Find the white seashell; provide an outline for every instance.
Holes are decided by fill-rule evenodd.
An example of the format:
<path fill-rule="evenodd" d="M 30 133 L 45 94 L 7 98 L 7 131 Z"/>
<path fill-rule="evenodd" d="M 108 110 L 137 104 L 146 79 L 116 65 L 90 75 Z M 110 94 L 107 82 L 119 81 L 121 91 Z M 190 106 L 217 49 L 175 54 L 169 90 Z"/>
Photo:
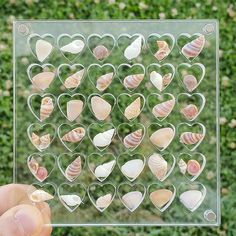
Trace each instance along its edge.
<path fill-rule="evenodd" d="M 42 62 L 49 56 L 53 48 L 51 44 L 48 42 L 44 40 L 40 39 L 38 40 L 37 40 L 35 49 L 36 53 L 36 55 L 39 61 Z"/>
<path fill-rule="evenodd" d="M 125 50 L 124 53 L 124 57 L 125 55 L 126 59 L 131 60 L 137 57 L 138 57 L 141 52 L 142 44 L 142 40 L 143 42 L 142 36 L 140 36 L 134 40 Z"/>
<path fill-rule="evenodd" d="M 96 207 L 101 209 L 105 209 L 106 208 L 111 204 L 112 200 L 112 194 L 106 194 L 106 195 L 99 197 L 96 201 Z"/>
<path fill-rule="evenodd" d="M 67 44 L 60 48 L 61 51 L 66 52 L 73 54 L 77 54 L 81 52 L 83 49 L 85 45 L 83 41 L 78 39 L 71 42 L 72 43 Z"/>
<path fill-rule="evenodd" d="M 143 194 L 141 192 L 137 191 L 133 191 L 128 193 L 127 193 L 124 195 L 122 197 L 123 202 L 127 208 L 131 211 L 134 211 L 141 203 L 143 199 Z"/>
<path fill-rule="evenodd" d="M 53 103 L 52 98 L 48 97 L 44 97 L 41 102 L 40 111 L 40 120 L 42 121 L 49 117 L 51 114 L 54 108 L 54 104 Z"/>
<path fill-rule="evenodd" d="M 79 100 L 69 100 L 71 101 L 67 102 L 67 106 L 66 110 L 67 112 L 67 116 L 68 120 L 72 122 L 73 121 L 80 115 L 83 109 L 83 105 L 84 105 L 83 101 Z"/>
<path fill-rule="evenodd" d="M 137 147 L 140 143 L 142 139 L 143 132 L 142 129 L 138 129 L 140 130 L 137 130 L 129 134 L 124 138 L 123 142 L 126 148 L 133 148 Z"/>
<path fill-rule="evenodd" d="M 91 107 L 93 112 L 95 116 L 98 120 L 105 120 L 109 115 L 111 113 L 112 107 L 109 103 L 100 97 L 98 96 L 93 96 L 91 99 Z"/>
<path fill-rule="evenodd" d="M 98 147 L 105 147 L 109 145 L 110 145 L 111 142 L 114 135 L 115 129 L 111 129 L 104 132 L 100 133 L 98 133 L 93 139 L 93 144 Z"/>
<path fill-rule="evenodd" d="M 52 195 L 48 193 L 43 190 L 35 190 L 34 192 L 29 195 L 30 200 L 36 203 L 38 203 L 50 200 L 54 198 L 54 196 L 52 196 Z"/>
<path fill-rule="evenodd" d="M 134 159 L 129 161 L 127 161 L 123 166 L 122 164 L 121 170 L 124 175 L 132 179 L 133 179 L 137 178 L 143 169 L 144 165 L 143 161 L 139 159 Z"/>
<path fill-rule="evenodd" d="M 184 174 L 186 173 L 187 169 L 187 163 L 182 159 L 180 159 L 178 163 L 178 167 L 179 167 L 181 173 Z"/>
<path fill-rule="evenodd" d="M 112 161 L 105 163 L 101 165 L 97 166 L 94 172 L 95 176 L 98 178 L 105 178 L 109 176 L 112 171 L 114 166 L 116 163 L 115 159 L 114 161 L 113 159 Z"/>
<path fill-rule="evenodd" d="M 124 116 L 129 120 L 130 120 L 137 117 L 137 115 L 138 117 L 141 111 L 141 100 L 139 96 L 138 98 L 133 101 L 129 106 L 127 106 L 124 112 Z"/>
<path fill-rule="evenodd" d="M 110 73 L 108 73 L 103 75 L 98 78 L 96 84 L 96 88 L 101 92 L 107 89 L 111 83 L 113 78 L 114 73 L 112 72 Z"/>
<path fill-rule="evenodd" d="M 74 143 L 81 141 L 85 135 L 85 129 L 82 127 L 78 127 L 74 129 L 65 134 L 62 138 L 62 140 L 67 142 Z"/>
<path fill-rule="evenodd" d="M 180 196 L 180 202 L 187 208 L 191 211 L 192 211 L 197 207 L 201 200 L 203 196 L 202 192 L 198 190 L 190 190 L 183 192 Z"/>
<path fill-rule="evenodd" d="M 155 71 L 152 71 L 150 74 L 150 80 L 155 87 L 160 91 L 164 90 L 163 89 L 163 79 L 162 75 Z"/>
<path fill-rule="evenodd" d="M 85 69 L 82 69 L 77 72 L 71 75 L 67 78 L 65 79 L 64 84 L 64 85 L 67 89 L 76 88 L 79 86 L 84 75 Z"/>
<path fill-rule="evenodd" d="M 152 112 L 155 117 L 159 118 L 163 118 L 169 115 L 173 108 L 175 104 L 175 100 L 173 99 L 169 99 L 171 100 L 168 100 L 164 102 L 158 104 L 153 107 Z"/>
<path fill-rule="evenodd" d="M 137 88 L 140 84 L 144 78 L 144 74 L 132 74 L 134 75 L 129 75 L 124 78 L 123 83 L 126 88 L 131 89 Z"/>
<path fill-rule="evenodd" d="M 80 197 L 80 196 L 74 194 L 72 195 L 61 195 L 60 198 L 64 203 L 65 201 L 65 204 L 71 207 L 73 207 L 81 204 L 82 202 L 81 198 Z"/>
<path fill-rule="evenodd" d="M 39 73 L 32 77 L 32 82 L 34 86 L 42 90 L 44 90 L 48 88 L 53 80 L 55 76 L 55 73 L 53 72 L 43 72 Z"/>

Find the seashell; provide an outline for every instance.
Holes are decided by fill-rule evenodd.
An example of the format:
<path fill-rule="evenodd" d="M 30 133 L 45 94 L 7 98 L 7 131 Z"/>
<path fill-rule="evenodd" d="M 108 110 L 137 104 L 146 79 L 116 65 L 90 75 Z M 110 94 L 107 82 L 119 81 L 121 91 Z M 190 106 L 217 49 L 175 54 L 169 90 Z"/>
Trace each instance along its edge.
<path fill-rule="evenodd" d="M 95 169 L 94 173 L 97 178 L 105 178 L 109 176 L 112 171 L 114 166 L 117 163 L 115 162 L 117 161 L 114 160 L 110 161 L 101 165 L 97 166 Z"/>
<path fill-rule="evenodd" d="M 133 192 L 129 192 L 122 196 L 122 198 L 123 202 L 130 211 L 133 211 L 139 206 L 143 199 L 143 194 L 139 191 L 131 191 Z"/>
<path fill-rule="evenodd" d="M 148 165 L 151 171 L 156 177 L 158 180 L 162 181 L 166 175 L 168 170 L 168 165 L 167 161 L 159 154 L 155 153 L 151 155 L 148 160 Z"/>
<path fill-rule="evenodd" d="M 42 121 L 49 117 L 52 112 L 54 108 L 54 104 L 53 103 L 52 98 L 48 97 L 44 97 L 41 102 L 40 113 L 40 120 Z"/>
<path fill-rule="evenodd" d="M 98 198 L 96 201 L 96 207 L 101 209 L 105 209 L 106 208 L 111 204 L 112 200 L 112 194 L 108 193 L 110 194 L 107 194 Z"/>
<path fill-rule="evenodd" d="M 37 203 L 38 203 L 50 200 L 54 198 L 54 196 L 52 196 L 52 195 L 48 193 L 43 190 L 35 190 L 34 192 L 29 195 L 29 199 L 34 202 Z"/>
<path fill-rule="evenodd" d="M 113 78 L 114 73 L 112 72 L 110 73 L 108 73 L 99 77 L 97 80 L 96 88 L 101 92 L 107 89 L 111 83 Z"/>
<path fill-rule="evenodd" d="M 205 38 L 204 35 L 200 35 L 199 37 L 193 40 L 185 45 L 184 46 L 181 51 L 184 56 L 189 59 L 190 58 L 194 58 L 198 56 L 202 50 L 204 46 L 205 42 Z"/>
<path fill-rule="evenodd" d="M 199 172 L 201 168 L 201 167 L 198 161 L 194 160 L 189 160 L 187 163 L 187 170 L 188 174 L 193 175 L 191 176 L 196 176 Z"/>
<path fill-rule="evenodd" d="M 159 41 L 159 40 L 155 43 L 157 43 L 158 50 L 154 55 L 157 59 L 157 60 L 161 61 L 162 60 L 169 55 L 170 51 L 171 51 L 167 42 L 165 41 Z"/>
<path fill-rule="evenodd" d="M 40 62 L 43 62 L 50 54 L 53 48 L 51 44 L 48 42 L 44 40 L 40 39 L 36 42 L 35 50 L 37 58 Z"/>
<path fill-rule="evenodd" d="M 195 144 L 199 142 L 199 141 L 203 139 L 204 135 L 200 133 L 185 132 L 181 134 L 180 138 L 180 142 L 185 144 L 188 145 Z"/>
<path fill-rule="evenodd" d="M 77 54 L 81 52 L 83 49 L 85 45 L 83 41 L 78 39 L 76 40 L 75 40 L 70 43 L 65 45 L 60 48 L 61 51 L 73 54 Z"/>
<path fill-rule="evenodd" d="M 173 129 L 168 127 L 164 128 L 159 129 L 153 133 L 150 137 L 150 140 L 153 144 L 154 145 L 160 148 L 167 148 L 171 142 L 174 137 L 175 133 Z"/>
<path fill-rule="evenodd" d="M 65 175 L 68 180 L 72 182 L 73 181 L 81 174 L 82 168 L 81 158 L 79 155 L 72 163 L 68 165 L 65 171 Z"/>
<path fill-rule="evenodd" d="M 187 169 L 187 163 L 182 159 L 180 159 L 178 163 L 178 167 L 179 167 L 181 173 L 184 174 L 186 173 Z"/>
<path fill-rule="evenodd" d="M 67 89 L 76 88 L 80 85 L 82 79 L 85 71 L 85 69 L 81 69 L 81 70 L 71 75 L 67 78 L 65 79 L 64 84 L 64 85 Z"/>
<path fill-rule="evenodd" d="M 173 99 L 169 99 L 171 100 L 168 100 L 164 102 L 158 104 L 153 107 L 152 111 L 153 115 L 157 118 L 163 118 L 169 115 L 172 110 L 173 109 L 175 104 L 175 100 Z"/>
<path fill-rule="evenodd" d="M 127 106 L 124 112 L 124 116 L 129 120 L 130 120 L 137 117 L 137 115 L 138 117 L 141 111 L 141 100 L 139 96 L 138 98 L 133 101 L 129 106 Z"/>
<path fill-rule="evenodd" d="M 163 86 L 167 86 L 171 81 L 172 75 L 172 73 L 168 73 L 164 75 L 163 78 Z"/>
<path fill-rule="evenodd" d="M 142 129 L 139 129 L 129 134 L 124 138 L 123 142 L 126 148 L 133 148 L 137 147 L 140 143 L 142 139 Z"/>
<path fill-rule="evenodd" d="M 194 75 L 190 75 L 188 74 L 183 77 L 183 82 L 186 88 L 189 92 L 191 92 L 197 87 L 198 83 L 198 82 L 195 76 Z"/>
<path fill-rule="evenodd" d="M 144 78 L 144 74 L 136 74 L 132 75 L 129 75 L 124 78 L 123 83 L 126 88 L 131 89 L 137 88 L 140 84 Z"/>
<path fill-rule="evenodd" d="M 39 167 L 36 174 L 35 173 L 35 177 L 40 181 L 43 182 L 48 176 L 48 172 L 46 168 L 44 167 Z"/>
<path fill-rule="evenodd" d="M 160 91 L 162 91 L 164 87 L 163 84 L 163 79 L 162 75 L 156 72 L 157 71 L 152 71 L 150 74 L 150 80 L 155 87 Z"/>
<path fill-rule="evenodd" d="M 93 53 L 94 57 L 98 60 L 102 60 L 109 56 L 110 54 L 109 50 L 104 46 L 103 45 L 99 45 L 97 46 L 93 49 Z"/>
<path fill-rule="evenodd" d="M 159 189 L 155 191 L 150 194 L 150 199 L 152 202 L 156 207 L 161 208 L 165 206 L 172 198 L 173 196 L 173 192 L 167 189 Z"/>
<path fill-rule="evenodd" d="M 191 211 L 193 211 L 195 207 L 197 207 L 203 196 L 201 191 L 197 190 L 190 190 L 183 192 L 180 196 L 180 202 L 187 208 Z"/>
<path fill-rule="evenodd" d="M 142 44 L 142 40 L 143 42 L 142 36 L 140 36 L 137 38 L 125 49 L 124 54 L 125 58 L 129 60 L 131 60 L 137 57 L 138 57 L 141 52 Z"/>
<path fill-rule="evenodd" d="M 37 147 L 38 145 L 39 147 L 40 141 L 40 137 L 36 134 L 33 132 L 31 136 L 31 141 L 33 144 L 33 145 Z"/>
<path fill-rule="evenodd" d="M 197 106 L 193 104 L 190 104 L 188 105 L 182 109 L 180 111 L 181 114 L 183 114 L 185 118 L 190 120 L 195 118 L 199 112 Z"/>
<path fill-rule="evenodd" d="M 93 96 L 91 99 L 91 107 L 93 112 L 95 116 L 98 120 L 105 120 L 109 115 L 111 113 L 112 107 L 109 103 L 100 97 L 98 96 Z"/>
<path fill-rule="evenodd" d="M 133 179 L 137 178 L 143 169 L 144 165 L 144 162 L 142 160 L 138 159 L 135 159 L 128 161 L 123 165 L 121 167 L 121 172 L 126 176 L 132 179 Z"/>
<path fill-rule="evenodd" d="M 28 163 L 28 166 L 31 172 L 31 173 L 35 175 L 37 173 L 39 166 L 38 162 L 32 157 Z"/>
<path fill-rule="evenodd" d="M 110 145 L 111 142 L 115 132 L 115 129 L 111 129 L 104 132 L 96 134 L 93 139 L 93 144 L 98 147 L 105 147 L 109 145 Z"/>
<path fill-rule="evenodd" d="M 80 115 L 83 109 L 84 104 L 83 101 L 79 100 L 69 100 L 71 101 L 67 102 L 67 106 L 66 110 L 67 112 L 67 116 L 68 120 L 72 122 L 73 121 Z"/>
<path fill-rule="evenodd" d="M 62 140 L 67 142 L 74 143 L 81 141 L 82 139 L 85 135 L 85 129 L 82 127 L 78 127 L 74 129 L 65 134 L 62 138 Z"/>
<path fill-rule="evenodd" d="M 82 202 L 82 201 L 80 197 L 80 196 L 73 194 L 69 195 L 61 195 L 60 198 L 65 204 L 71 207 L 73 207 L 81 204 Z"/>
<path fill-rule="evenodd" d="M 40 137 L 40 145 L 39 143 L 38 148 L 42 150 L 42 149 L 46 149 L 50 144 L 51 141 L 50 134 L 46 134 Z"/>
<path fill-rule="evenodd" d="M 32 82 L 34 86 L 42 90 L 44 90 L 48 88 L 53 80 L 55 76 L 55 73 L 53 72 L 43 72 L 39 73 L 32 77 Z"/>

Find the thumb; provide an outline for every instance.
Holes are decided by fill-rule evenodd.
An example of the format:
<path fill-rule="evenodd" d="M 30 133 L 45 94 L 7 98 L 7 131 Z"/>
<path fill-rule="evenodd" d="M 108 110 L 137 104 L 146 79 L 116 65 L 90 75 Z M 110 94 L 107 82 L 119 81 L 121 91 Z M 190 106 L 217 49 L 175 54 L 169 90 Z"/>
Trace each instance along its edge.
<path fill-rule="evenodd" d="M 43 221 L 41 213 L 37 208 L 31 205 L 19 205 L 17 206 L 12 208 L 5 212 L 0 218 L 0 235 L 5 236 L 38 236 L 42 229 L 43 225 Z"/>

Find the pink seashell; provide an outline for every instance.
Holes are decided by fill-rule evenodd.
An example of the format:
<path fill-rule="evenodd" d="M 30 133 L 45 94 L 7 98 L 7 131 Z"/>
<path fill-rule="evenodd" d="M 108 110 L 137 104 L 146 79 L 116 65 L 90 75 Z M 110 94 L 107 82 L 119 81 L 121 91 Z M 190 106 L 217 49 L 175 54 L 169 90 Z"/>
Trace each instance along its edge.
<path fill-rule="evenodd" d="M 142 129 L 138 129 L 140 130 L 137 130 L 129 134 L 125 137 L 123 141 L 126 148 L 133 148 L 137 147 L 140 143 L 142 139 Z"/>
<path fill-rule="evenodd" d="M 103 45 L 100 45 L 96 46 L 93 50 L 93 54 L 97 60 L 102 60 L 109 56 L 110 54 L 109 50 L 104 46 Z"/>
<path fill-rule="evenodd" d="M 40 143 L 38 147 L 38 148 L 42 150 L 42 149 L 46 149 L 50 144 L 51 141 L 50 134 L 47 134 L 40 137 Z"/>
<path fill-rule="evenodd" d="M 46 168 L 44 167 L 39 167 L 36 174 L 34 175 L 36 176 L 38 180 L 43 181 L 48 177 L 48 172 Z"/>
<path fill-rule="evenodd" d="M 199 141 L 203 139 L 204 135 L 200 133 L 185 132 L 181 134 L 180 138 L 180 142 L 185 144 L 188 145 L 195 144 L 199 142 Z"/>
<path fill-rule="evenodd" d="M 44 90 L 48 88 L 52 82 L 55 76 L 55 73 L 54 72 L 50 72 L 44 71 L 46 72 L 42 72 L 35 75 L 32 79 L 32 81 L 33 85 L 42 90 Z"/>
<path fill-rule="evenodd" d="M 76 128 L 72 130 L 65 134 L 62 138 L 63 141 L 74 143 L 81 141 L 82 139 L 85 135 L 85 129 L 83 127 L 80 127 Z"/>
<path fill-rule="evenodd" d="M 28 166 L 32 174 L 36 174 L 38 170 L 39 166 L 38 162 L 32 157 L 28 163 Z"/>
<path fill-rule="evenodd" d="M 114 73 L 112 72 L 110 73 L 108 73 L 99 77 L 97 80 L 96 88 L 101 92 L 108 88 L 112 81 Z"/>
<path fill-rule="evenodd" d="M 197 86 L 198 82 L 195 76 L 194 75 L 190 75 L 188 74 L 184 76 L 183 81 L 184 84 L 186 88 L 189 92 L 192 92 Z"/>
<path fill-rule="evenodd" d="M 72 182 L 73 181 L 81 174 L 82 168 L 81 159 L 79 155 L 70 165 L 68 165 L 67 169 L 66 167 L 65 175 L 68 180 Z"/>
<path fill-rule="evenodd" d="M 201 168 L 200 164 L 195 160 L 189 160 L 187 164 L 187 170 L 188 174 L 192 175 L 193 176 L 197 175 L 199 172 Z"/>
<path fill-rule="evenodd" d="M 144 74 L 135 74 L 133 75 L 129 75 L 124 78 L 123 83 L 126 88 L 130 89 L 137 88 L 144 78 Z"/>
<path fill-rule="evenodd" d="M 190 120 L 195 118 L 197 115 L 199 111 L 198 110 L 197 106 L 193 104 L 190 104 L 188 105 L 182 109 L 181 108 L 180 113 L 184 115 L 185 118 Z"/>
<path fill-rule="evenodd" d="M 156 42 L 159 49 L 158 50 L 154 55 L 157 59 L 157 60 L 161 61 L 162 60 L 169 55 L 169 54 L 171 50 L 170 50 L 168 45 L 167 42 L 163 41 L 158 41 Z"/>
<path fill-rule="evenodd" d="M 40 120 L 42 121 L 49 117 L 52 112 L 54 108 L 54 104 L 53 103 L 52 98 L 48 97 L 44 97 L 41 102 L 40 113 Z"/>
<path fill-rule="evenodd" d="M 83 69 L 73 74 L 67 78 L 65 79 L 64 84 L 64 85 L 67 89 L 76 88 L 80 85 L 82 79 L 85 71 L 85 69 Z"/>
<path fill-rule="evenodd" d="M 159 118 L 163 118 L 169 115 L 173 108 L 175 104 L 175 100 L 173 99 L 169 100 L 168 100 L 164 102 L 158 104 L 153 107 L 152 112 L 155 117 Z"/>

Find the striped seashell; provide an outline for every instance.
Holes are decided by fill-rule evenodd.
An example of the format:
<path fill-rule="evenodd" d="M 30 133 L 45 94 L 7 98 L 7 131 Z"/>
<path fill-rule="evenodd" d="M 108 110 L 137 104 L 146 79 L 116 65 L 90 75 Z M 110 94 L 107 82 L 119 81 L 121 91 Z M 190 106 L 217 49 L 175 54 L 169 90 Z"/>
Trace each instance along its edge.
<path fill-rule="evenodd" d="M 190 120 L 195 118 L 199 112 L 197 106 L 193 104 L 190 104 L 180 110 L 180 113 L 183 114 L 186 119 Z"/>
<path fill-rule="evenodd" d="M 36 174 L 38 170 L 39 166 L 38 162 L 32 157 L 29 161 L 28 164 L 28 166 L 32 174 Z"/>
<path fill-rule="evenodd" d="M 74 143 L 81 141 L 82 139 L 85 135 L 85 129 L 82 127 L 78 127 L 74 129 L 65 134 L 62 138 L 62 140 L 67 142 Z"/>
<path fill-rule="evenodd" d="M 31 141 L 34 146 L 39 146 L 40 144 L 40 137 L 36 134 L 33 132 L 31 136 Z"/>
<path fill-rule="evenodd" d="M 137 117 L 137 115 L 138 117 L 141 111 L 141 100 L 139 96 L 138 98 L 133 101 L 129 106 L 127 106 L 124 112 L 124 116 L 129 120 L 130 120 Z"/>
<path fill-rule="evenodd" d="M 105 209 L 111 204 L 112 200 L 112 194 L 109 193 L 109 194 L 104 195 L 100 197 L 96 200 L 96 207 L 101 209 Z"/>
<path fill-rule="evenodd" d="M 188 43 L 183 47 L 181 51 L 183 55 L 187 58 L 194 58 L 198 56 L 202 50 L 204 46 L 205 42 L 205 38 L 204 35 L 200 35 L 199 37 Z"/>
<path fill-rule="evenodd" d="M 69 164 L 65 171 L 65 175 L 68 180 L 72 182 L 73 181 L 81 174 L 82 168 L 81 157 L 79 156 L 70 164 Z"/>
<path fill-rule="evenodd" d="M 73 74 L 67 78 L 65 79 L 64 84 L 64 85 L 67 89 L 76 88 L 80 85 L 82 79 L 85 71 L 85 69 L 81 69 L 81 70 Z"/>
<path fill-rule="evenodd" d="M 200 133 L 185 132 L 181 134 L 180 138 L 180 142 L 185 144 L 188 145 L 195 144 L 199 142 L 199 141 L 203 139 L 204 135 Z"/>
<path fill-rule="evenodd" d="M 168 100 L 164 102 L 158 104 L 153 107 L 152 112 L 155 117 L 159 118 L 163 118 L 169 115 L 173 108 L 175 104 L 175 100 L 173 99 L 169 99 L 171 100 Z"/>
<path fill-rule="evenodd" d="M 144 78 L 144 74 L 136 74 L 132 75 L 129 75 L 124 78 L 123 83 L 126 88 L 131 89 L 137 88 L 140 84 Z"/>
<path fill-rule="evenodd" d="M 46 149 L 50 144 L 51 141 L 50 134 L 47 134 L 40 137 L 40 143 L 38 147 L 38 148 L 42 150 L 42 149 Z"/>
<path fill-rule="evenodd" d="M 180 159 L 178 163 L 178 167 L 179 167 L 181 173 L 184 174 L 186 173 L 187 169 L 187 163 L 182 159 Z"/>
<path fill-rule="evenodd" d="M 104 46 L 103 45 L 99 45 L 97 46 L 93 49 L 93 53 L 94 57 L 98 60 L 102 60 L 109 56 L 110 54 L 109 50 Z"/>
<path fill-rule="evenodd" d="M 54 196 L 52 196 L 52 195 L 48 193 L 43 190 L 35 190 L 34 192 L 29 195 L 30 200 L 33 202 L 38 203 L 50 200 L 54 198 Z"/>
<path fill-rule="evenodd" d="M 195 76 L 194 75 L 190 75 L 188 74 L 184 76 L 183 81 L 184 84 L 186 88 L 189 92 L 191 92 L 197 87 L 198 83 L 198 82 Z"/>
<path fill-rule="evenodd" d="M 42 121 L 49 117 L 52 112 L 54 108 L 54 106 L 52 98 L 48 97 L 44 97 L 41 102 L 40 113 L 40 120 Z"/>
<path fill-rule="evenodd" d="M 126 148 L 133 148 L 137 147 L 140 143 L 142 139 L 142 129 L 139 129 L 129 134 L 124 138 L 123 142 Z"/>
<path fill-rule="evenodd" d="M 162 60 L 169 55 L 170 51 L 168 43 L 165 41 L 159 41 L 159 40 L 155 43 L 157 43 L 158 49 L 158 50 L 154 55 L 157 59 L 157 60 L 161 61 Z"/>
<path fill-rule="evenodd" d="M 110 73 L 108 73 L 99 77 L 97 80 L 96 84 L 96 88 L 101 92 L 108 88 L 112 81 L 114 73 L 112 72 Z"/>
<path fill-rule="evenodd" d="M 164 75 L 163 78 L 163 86 L 167 86 L 171 81 L 172 73 L 168 73 Z"/>

